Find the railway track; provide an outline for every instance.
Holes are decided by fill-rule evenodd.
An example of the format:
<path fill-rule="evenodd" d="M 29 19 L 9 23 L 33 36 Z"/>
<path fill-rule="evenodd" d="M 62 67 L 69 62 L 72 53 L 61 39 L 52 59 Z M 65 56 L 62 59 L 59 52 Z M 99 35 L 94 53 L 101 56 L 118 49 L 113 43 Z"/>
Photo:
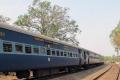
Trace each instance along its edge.
<path fill-rule="evenodd" d="M 95 73 L 90 75 L 83 79 L 81 80 L 120 80 L 120 63 L 119 65 L 117 64 L 112 64 L 108 66 L 103 69 L 102 69 Z"/>
<path fill-rule="evenodd" d="M 107 66 L 106 64 L 104 65 L 99 66 L 95 67 L 91 67 L 90 69 L 85 70 L 81 70 L 77 72 L 69 74 L 67 74 L 60 76 L 49 79 L 47 80 L 80 80 L 86 77 L 86 75 L 89 75 L 93 73 L 102 69 Z"/>
<path fill-rule="evenodd" d="M 86 70 L 82 69 L 79 71 L 71 73 L 65 73 L 57 74 L 49 76 L 44 77 L 40 77 L 32 78 L 31 76 L 31 79 L 28 79 L 31 80 L 80 80 L 84 78 L 85 77 L 87 76 L 85 75 L 89 75 L 98 71 L 104 68 L 106 68 L 107 65 L 102 65 L 100 66 L 95 66 L 90 68 Z M 18 79 L 14 76 L 10 76 L 9 74 L 9 77 L 4 76 L 4 77 L 1 76 L 0 80 L 28 80 L 26 79 Z M 109 68 L 109 67 L 108 66 L 108 68 Z M 88 80 L 89 80 L 89 79 L 88 78 Z"/>

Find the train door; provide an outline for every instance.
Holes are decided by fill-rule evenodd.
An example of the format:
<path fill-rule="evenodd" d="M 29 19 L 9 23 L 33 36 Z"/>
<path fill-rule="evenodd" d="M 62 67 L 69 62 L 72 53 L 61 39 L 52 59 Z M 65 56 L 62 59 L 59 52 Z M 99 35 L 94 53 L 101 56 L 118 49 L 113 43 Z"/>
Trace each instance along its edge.
<path fill-rule="evenodd" d="M 84 50 L 84 64 L 86 64 L 86 52 Z"/>
<path fill-rule="evenodd" d="M 2 53 L 2 40 L 0 38 L 0 53 Z"/>
<path fill-rule="evenodd" d="M 82 52 L 81 54 L 82 50 L 80 49 L 78 49 L 79 55 L 79 65 L 82 65 Z"/>
<path fill-rule="evenodd" d="M 84 51 L 84 64 L 89 64 L 89 52 L 88 51 Z"/>
<path fill-rule="evenodd" d="M 88 63 L 89 65 L 89 52 L 87 51 Z"/>

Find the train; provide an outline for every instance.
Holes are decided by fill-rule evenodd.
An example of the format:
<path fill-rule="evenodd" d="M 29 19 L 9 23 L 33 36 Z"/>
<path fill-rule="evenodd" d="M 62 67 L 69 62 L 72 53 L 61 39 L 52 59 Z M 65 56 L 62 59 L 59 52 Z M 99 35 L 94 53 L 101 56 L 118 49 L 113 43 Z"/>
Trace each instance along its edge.
<path fill-rule="evenodd" d="M 15 27 L 15 26 L 3 23 L 0 23 L 0 72 L 6 73 L 9 72 L 15 72 L 17 77 L 20 78 L 28 78 L 32 72 L 34 78 L 35 77 L 49 75 L 58 73 L 63 71 L 70 72 L 73 70 L 76 70 L 82 67 L 85 68 L 92 65 L 100 65 L 104 63 L 103 58 L 103 56 L 87 49 L 72 45 L 66 42 L 55 39 L 45 36 L 41 35 L 40 33 L 28 31 L 18 27 Z"/>

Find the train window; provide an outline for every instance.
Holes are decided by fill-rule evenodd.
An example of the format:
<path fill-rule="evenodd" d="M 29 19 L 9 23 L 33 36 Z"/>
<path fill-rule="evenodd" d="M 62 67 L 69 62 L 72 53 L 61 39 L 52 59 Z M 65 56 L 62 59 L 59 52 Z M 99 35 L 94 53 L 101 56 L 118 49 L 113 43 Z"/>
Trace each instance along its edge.
<path fill-rule="evenodd" d="M 68 51 L 68 57 L 70 57 L 70 53 Z"/>
<path fill-rule="evenodd" d="M 22 44 L 15 44 L 15 48 L 16 52 L 22 53 L 23 52 L 23 48 Z"/>
<path fill-rule="evenodd" d="M 86 52 L 84 50 L 84 59 L 86 59 Z"/>
<path fill-rule="evenodd" d="M 67 56 L 66 52 L 64 52 L 64 56 Z"/>
<path fill-rule="evenodd" d="M 39 54 L 39 48 L 38 47 L 34 47 L 33 50 L 34 53 Z"/>
<path fill-rule="evenodd" d="M 84 53 L 82 53 L 82 57 L 84 57 Z"/>
<path fill-rule="evenodd" d="M 46 48 L 44 47 L 40 47 L 40 53 L 42 54 L 46 53 Z"/>
<path fill-rule="evenodd" d="M 80 55 L 76 54 L 77 57 L 80 57 L 78 56 Z"/>
<path fill-rule="evenodd" d="M 83 50 L 79 49 L 78 52 L 81 53 L 82 51 Z"/>
<path fill-rule="evenodd" d="M 70 53 L 70 57 L 72 57 L 72 53 Z"/>
<path fill-rule="evenodd" d="M 76 57 L 75 53 L 74 52 L 74 57 Z"/>
<path fill-rule="evenodd" d="M 76 57 L 78 57 L 78 54 L 76 52 Z"/>
<path fill-rule="evenodd" d="M 47 55 L 50 55 L 51 53 L 49 49 L 47 51 Z"/>
<path fill-rule="evenodd" d="M 56 51 L 57 55 L 58 57 L 59 55 L 59 51 Z"/>
<path fill-rule="evenodd" d="M 73 57 L 75 57 L 75 53 L 73 53 Z"/>
<path fill-rule="evenodd" d="M 55 51 L 52 51 L 52 55 L 55 55 Z"/>
<path fill-rule="evenodd" d="M 61 56 L 63 56 L 63 52 L 61 50 Z"/>
<path fill-rule="evenodd" d="M 77 57 L 77 54 L 75 52 L 75 57 Z"/>
<path fill-rule="evenodd" d="M 6 52 L 12 52 L 12 44 L 8 42 L 4 42 L 3 45 L 3 51 Z"/>
<path fill-rule="evenodd" d="M 71 57 L 74 57 L 72 52 L 70 53 Z"/>
<path fill-rule="evenodd" d="M 25 53 L 31 53 L 32 51 L 31 50 L 31 46 L 26 45 L 25 48 Z"/>
<path fill-rule="evenodd" d="M 77 57 L 77 54 L 75 52 L 75 57 Z"/>

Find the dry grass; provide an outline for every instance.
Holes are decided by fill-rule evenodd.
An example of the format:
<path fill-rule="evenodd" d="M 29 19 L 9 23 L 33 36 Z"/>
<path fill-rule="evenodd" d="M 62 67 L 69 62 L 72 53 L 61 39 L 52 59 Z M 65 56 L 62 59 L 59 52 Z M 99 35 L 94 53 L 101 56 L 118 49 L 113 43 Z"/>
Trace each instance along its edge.
<path fill-rule="evenodd" d="M 0 80 L 16 80 L 17 79 L 16 76 L 13 76 L 9 75 L 11 76 L 0 75 Z"/>

